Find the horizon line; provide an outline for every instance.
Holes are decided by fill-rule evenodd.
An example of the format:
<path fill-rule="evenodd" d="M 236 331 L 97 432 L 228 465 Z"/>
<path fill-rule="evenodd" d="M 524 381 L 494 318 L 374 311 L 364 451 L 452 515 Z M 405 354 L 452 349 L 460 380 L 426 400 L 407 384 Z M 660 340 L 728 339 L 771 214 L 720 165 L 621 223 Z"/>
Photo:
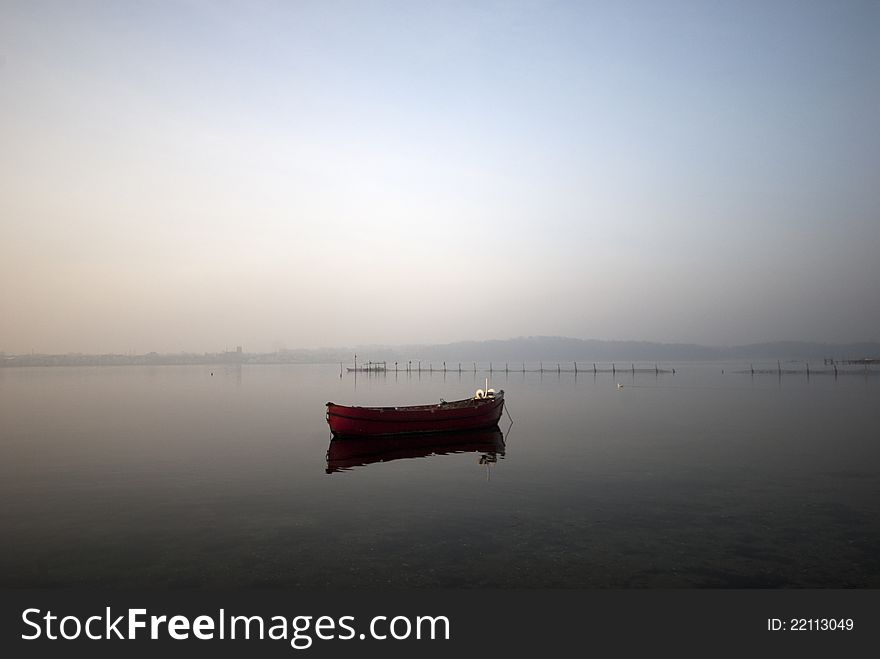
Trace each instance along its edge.
<path fill-rule="evenodd" d="M 501 343 L 529 340 L 561 340 L 587 343 L 632 344 L 729 350 L 743 348 L 781 344 L 807 345 L 837 347 L 864 344 L 880 344 L 880 340 L 875 339 L 840 341 L 828 341 L 801 339 L 782 339 L 732 344 L 715 344 L 680 341 L 662 341 L 643 339 L 612 339 L 584 338 L 560 335 L 530 335 L 497 339 L 465 339 L 444 342 L 406 343 L 382 343 L 305 347 L 280 347 L 273 350 L 263 350 L 247 351 L 239 344 L 232 350 L 199 350 L 185 349 L 169 351 L 149 350 L 142 353 L 133 349 L 126 351 L 106 351 L 92 352 L 71 350 L 60 352 L 46 352 L 33 349 L 27 352 L 10 352 L 0 349 L 0 353 L 6 357 L 37 356 L 137 356 L 160 355 L 219 355 L 228 354 L 267 355 L 285 352 L 311 352 L 371 349 L 434 348 L 466 344 Z"/>

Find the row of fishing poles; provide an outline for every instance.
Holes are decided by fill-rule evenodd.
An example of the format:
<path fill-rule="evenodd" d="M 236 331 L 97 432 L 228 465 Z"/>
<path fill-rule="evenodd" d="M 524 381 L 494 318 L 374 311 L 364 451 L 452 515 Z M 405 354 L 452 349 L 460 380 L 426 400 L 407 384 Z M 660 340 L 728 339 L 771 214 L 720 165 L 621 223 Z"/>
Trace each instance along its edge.
<path fill-rule="evenodd" d="M 562 367 L 563 362 L 556 362 L 556 368 L 544 367 L 543 362 L 539 362 L 537 368 L 527 368 L 525 362 L 520 362 L 520 368 L 511 367 L 509 362 L 504 362 L 504 368 L 496 367 L 493 362 L 488 362 L 488 367 L 478 366 L 476 362 L 471 362 L 471 368 L 463 367 L 463 362 L 458 362 L 457 367 L 449 368 L 444 360 L 442 366 L 435 369 L 432 362 L 428 362 L 427 368 L 423 368 L 421 360 L 410 360 L 403 364 L 395 361 L 392 369 L 388 367 L 387 362 L 367 362 L 358 368 L 356 355 L 354 368 L 347 368 L 350 373 L 385 374 L 389 372 L 410 374 L 433 373 L 496 373 L 559 373 L 590 373 L 594 374 L 607 373 L 614 375 L 621 373 L 630 373 L 676 374 L 676 368 L 666 369 L 660 368 L 658 362 L 652 367 L 637 367 L 632 362 L 629 369 L 616 367 L 616 362 L 612 362 L 610 367 L 599 367 L 596 363 L 592 363 L 592 368 L 580 366 L 577 361 L 571 362 L 572 367 L 568 367 L 569 362 L 565 362 L 566 368 Z M 833 374 L 835 378 L 842 374 L 874 374 L 880 372 L 869 368 L 866 362 L 863 369 L 839 369 L 837 363 L 831 362 L 831 368 L 819 369 L 811 369 L 809 362 L 804 362 L 804 369 L 784 368 L 781 361 L 777 361 L 776 368 L 757 368 L 751 363 L 748 370 L 736 370 L 731 373 L 758 375 L 774 374 L 779 376 L 805 374 L 808 379 L 811 375 Z M 343 374 L 344 366 L 340 361 L 340 378 Z"/>
<path fill-rule="evenodd" d="M 396 360 L 394 364 L 393 372 L 416 373 L 453 372 L 462 373 L 466 372 L 511 373 L 591 373 L 608 373 L 615 374 L 619 372 L 644 373 L 667 373 L 676 374 L 676 369 L 661 369 L 657 363 L 651 368 L 638 368 L 632 363 L 630 369 L 618 369 L 615 363 L 611 363 L 611 368 L 599 368 L 596 363 L 592 363 L 592 369 L 579 367 L 578 362 L 571 362 L 573 368 L 562 368 L 562 362 L 557 362 L 555 369 L 543 367 L 543 362 L 539 362 L 538 368 L 526 368 L 526 362 L 521 362 L 521 368 L 511 368 L 509 362 L 505 363 L 503 369 L 495 367 L 493 362 L 489 362 L 488 367 L 477 367 L 477 362 L 472 362 L 472 369 L 462 368 L 462 362 L 458 362 L 457 368 L 447 368 L 447 363 L 442 361 L 442 368 L 434 369 L 433 363 L 429 362 L 427 368 L 422 369 L 422 360 L 415 360 L 417 365 L 413 366 L 413 360 L 409 360 L 403 368 Z M 354 368 L 348 368 L 349 372 L 384 373 L 392 371 L 385 362 L 368 362 L 359 368 L 356 359 Z M 343 372 L 343 363 L 340 361 L 340 377 Z"/>

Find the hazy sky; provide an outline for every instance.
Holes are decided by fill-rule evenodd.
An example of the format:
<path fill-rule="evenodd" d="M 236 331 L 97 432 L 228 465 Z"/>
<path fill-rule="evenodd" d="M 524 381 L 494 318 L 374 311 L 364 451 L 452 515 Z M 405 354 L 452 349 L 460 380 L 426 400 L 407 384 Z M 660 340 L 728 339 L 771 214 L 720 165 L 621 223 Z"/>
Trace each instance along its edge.
<path fill-rule="evenodd" d="M 439 342 L 542 334 L 725 344 L 782 339 L 835 341 L 880 340 L 880 2 L 457 2 L 11 2 L 0 0 L 0 350 L 15 352 L 218 350 L 240 344 L 247 350 L 375 343 Z"/>

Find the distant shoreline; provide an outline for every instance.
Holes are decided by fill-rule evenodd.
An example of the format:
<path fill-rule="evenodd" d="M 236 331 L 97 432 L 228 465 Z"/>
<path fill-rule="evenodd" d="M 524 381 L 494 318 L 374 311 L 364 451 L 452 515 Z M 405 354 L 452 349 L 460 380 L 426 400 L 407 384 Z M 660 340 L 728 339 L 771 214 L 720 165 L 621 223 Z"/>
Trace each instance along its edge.
<path fill-rule="evenodd" d="M 573 363 L 650 362 L 745 361 L 765 362 L 788 361 L 820 361 L 824 364 L 851 362 L 870 364 L 880 363 L 880 343 L 872 342 L 840 344 L 788 341 L 763 343 L 726 347 L 628 341 L 587 340 L 561 337 L 528 337 L 502 340 L 460 342 L 440 345 L 362 346 L 351 348 L 295 349 L 250 354 L 240 349 L 214 353 L 69 354 L 0 354 L 0 367 L 51 366 L 218 365 L 249 364 L 352 364 L 357 353 L 359 364 L 385 361 L 390 369 L 396 361 L 401 371 L 409 365 L 413 369 L 420 360 L 425 368 L 457 370 L 459 363 L 496 364 L 496 369 L 503 364 L 519 365 L 523 363 Z"/>

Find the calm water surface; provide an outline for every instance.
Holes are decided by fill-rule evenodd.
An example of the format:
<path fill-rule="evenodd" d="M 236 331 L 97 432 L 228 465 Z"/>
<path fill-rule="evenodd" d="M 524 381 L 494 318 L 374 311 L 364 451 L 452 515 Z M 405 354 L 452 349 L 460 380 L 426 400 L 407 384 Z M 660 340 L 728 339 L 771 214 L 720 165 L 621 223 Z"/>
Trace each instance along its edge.
<path fill-rule="evenodd" d="M 750 375 L 729 364 L 679 364 L 676 374 L 494 373 L 493 386 L 504 389 L 514 426 L 503 416 L 504 455 L 464 445 L 465 452 L 388 460 L 328 473 L 324 403 L 411 404 L 469 397 L 483 382 L 483 373 L 339 377 L 339 366 L 186 366 L 0 369 L 0 586 L 312 587 L 361 586 L 422 587 L 880 587 L 880 378 L 857 376 Z"/>

